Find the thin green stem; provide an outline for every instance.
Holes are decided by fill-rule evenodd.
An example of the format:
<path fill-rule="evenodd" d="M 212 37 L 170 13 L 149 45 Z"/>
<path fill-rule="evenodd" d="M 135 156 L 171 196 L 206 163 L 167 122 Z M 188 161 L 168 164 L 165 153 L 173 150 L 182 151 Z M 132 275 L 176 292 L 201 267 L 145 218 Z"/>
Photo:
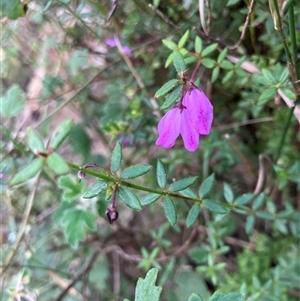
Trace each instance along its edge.
<path fill-rule="evenodd" d="M 286 39 L 283 33 L 282 28 L 281 16 L 278 5 L 277 0 L 273 0 L 272 2 L 276 13 L 276 20 L 278 23 L 278 28 L 276 28 L 275 20 L 272 21 L 274 21 L 275 29 L 277 29 L 280 34 L 284 49 L 287 56 L 289 62 L 292 62 L 292 60 L 290 52 L 287 45 Z"/>
<path fill-rule="evenodd" d="M 298 63 L 297 56 L 297 42 L 296 38 L 295 19 L 294 7 L 293 2 L 290 6 L 288 11 L 289 15 L 289 27 L 291 43 L 291 49 L 292 63 L 294 67 L 296 74 L 297 78 L 296 81 L 300 79 L 300 67 Z"/>
<path fill-rule="evenodd" d="M 295 106 L 294 106 L 290 108 L 289 111 L 286 124 L 285 125 L 283 133 L 281 137 L 281 139 L 278 148 L 277 153 L 275 158 L 275 162 L 277 162 L 281 154 L 282 150 L 287 134 L 288 130 L 290 126 L 294 110 Z"/>
<path fill-rule="evenodd" d="M 167 195 L 171 197 L 178 198 L 185 200 L 201 203 L 202 203 L 202 199 L 200 198 L 193 198 L 184 196 L 180 194 L 170 192 L 166 190 L 162 190 L 150 188 L 139 185 L 129 182 L 123 180 L 113 175 L 108 171 L 104 170 L 100 173 L 93 170 L 87 168 L 83 168 L 71 162 L 67 162 L 70 167 L 76 170 L 81 171 L 87 174 L 91 175 L 109 182 L 115 183 L 120 185 L 147 192 L 152 193 L 163 195 Z"/>

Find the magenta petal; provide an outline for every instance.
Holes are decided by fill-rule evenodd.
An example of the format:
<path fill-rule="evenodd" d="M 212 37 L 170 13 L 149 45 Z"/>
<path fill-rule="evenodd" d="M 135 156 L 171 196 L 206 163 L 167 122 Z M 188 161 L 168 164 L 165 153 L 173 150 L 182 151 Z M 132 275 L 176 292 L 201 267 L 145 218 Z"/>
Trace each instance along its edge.
<path fill-rule="evenodd" d="M 198 148 L 199 142 L 199 135 L 195 127 L 191 124 L 187 109 L 183 109 L 182 113 L 181 114 L 181 133 L 184 143 L 185 148 L 189 151 L 193 152 Z"/>
<path fill-rule="evenodd" d="M 156 145 L 166 148 L 170 148 L 174 146 L 176 140 L 180 133 L 180 120 L 181 116 L 179 107 L 174 107 L 174 108 L 167 112 L 160 121 L 158 125 L 158 129 L 159 137 L 156 141 Z"/>
<path fill-rule="evenodd" d="M 105 41 L 106 44 L 110 47 L 116 47 L 117 45 L 117 44 L 114 38 L 107 38 Z"/>
<path fill-rule="evenodd" d="M 213 119 L 213 107 L 211 103 L 204 93 L 204 92 L 196 88 L 192 88 L 192 90 L 188 91 L 185 95 L 183 101 L 183 105 L 186 106 L 191 122 L 194 126 L 200 135 L 209 135 Z"/>

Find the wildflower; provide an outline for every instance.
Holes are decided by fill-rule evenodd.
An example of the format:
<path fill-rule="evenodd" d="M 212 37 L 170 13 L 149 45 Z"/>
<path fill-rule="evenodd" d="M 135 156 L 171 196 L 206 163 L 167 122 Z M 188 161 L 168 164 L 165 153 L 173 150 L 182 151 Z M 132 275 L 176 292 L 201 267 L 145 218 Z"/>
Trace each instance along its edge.
<path fill-rule="evenodd" d="M 185 147 L 188 151 L 193 152 L 198 148 L 199 142 L 199 135 L 209 135 L 213 118 L 213 107 L 203 91 L 193 86 L 192 85 L 184 95 L 180 103 L 164 115 L 158 125 L 158 129 L 159 137 L 156 142 L 156 145 L 166 148 L 170 148 L 173 147 L 177 138 L 181 133 Z"/>
<path fill-rule="evenodd" d="M 112 48 L 118 46 L 116 45 L 121 44 L 119 38 L 115 36 L 114 38 L 107 38 L 105 41 L 105 42 L 108 46 Z M 123 51 L 125 55 L 130 56 L 128 57 L 132 56 L 132 52 L 130 48 L 127 46 L 122 46 L 122 51 Z"/>

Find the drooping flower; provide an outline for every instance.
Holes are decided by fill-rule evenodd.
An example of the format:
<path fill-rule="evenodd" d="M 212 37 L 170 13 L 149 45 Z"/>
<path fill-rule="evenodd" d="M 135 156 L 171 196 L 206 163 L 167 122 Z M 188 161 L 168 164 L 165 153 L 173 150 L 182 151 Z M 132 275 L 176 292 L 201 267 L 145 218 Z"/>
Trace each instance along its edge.
<path fill-rule="evenodd" d="M 166 113 L 158 124 L 158 129 L 159 137 L 156 142 L 156 145 L 166 148 L 169 148 L 173 147 L 177 138 L 181 133 L 185 147 L 188 151 L 193 152 L 198 148 L 199 142 L 199 135 L 209 135 L 213 119 L 213 107 L 209 100 L 206 96 L 203 91 L 193 86 L 191 86 L 185 94 L 179 104 Z"/>

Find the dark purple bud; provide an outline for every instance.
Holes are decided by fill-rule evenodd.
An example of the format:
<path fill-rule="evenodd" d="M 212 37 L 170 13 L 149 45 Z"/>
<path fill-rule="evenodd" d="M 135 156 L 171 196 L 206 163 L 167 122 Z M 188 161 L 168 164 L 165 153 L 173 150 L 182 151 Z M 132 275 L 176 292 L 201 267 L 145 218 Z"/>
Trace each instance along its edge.
<path fill-rule="evenodd" d="M 84 172 L 80 170 L 80 172 L 79 170 L 77 175 L 79 179 L 79 183 L 84 177 L 85 179 L 86 173 L 84 173 Z"/>
<path fill-rule="evenodd" d="M 109 223 L 112 225 L 114 221 L 116 221 L 118 217 L 118 210 L 117 212 L 116 207 L 110 206 L 109 206 L 106 211 L 106 213 Z"/>

